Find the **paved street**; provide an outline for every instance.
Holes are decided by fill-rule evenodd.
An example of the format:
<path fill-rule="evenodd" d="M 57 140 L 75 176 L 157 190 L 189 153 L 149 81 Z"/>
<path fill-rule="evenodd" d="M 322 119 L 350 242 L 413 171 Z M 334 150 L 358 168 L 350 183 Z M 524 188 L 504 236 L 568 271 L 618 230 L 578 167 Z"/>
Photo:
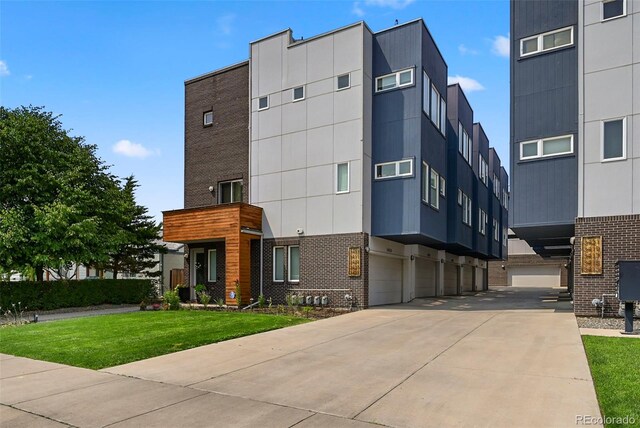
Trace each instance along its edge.
<path fill-rule="evenodd" d="M 365 426 L 370 422 L 390 426 L 575 427 L 576 415 L 600 415 L 577 324 L 568 304 L 555 302 L 556 289 L 498 288 L 474 296 L 416 300 L 410 304 L 387 306 L 207 346 L 108 369 L 99 372 L 3 355 L 0 359 L 0 426 L 107 426 L 272 426 L 276 427 Z"/>

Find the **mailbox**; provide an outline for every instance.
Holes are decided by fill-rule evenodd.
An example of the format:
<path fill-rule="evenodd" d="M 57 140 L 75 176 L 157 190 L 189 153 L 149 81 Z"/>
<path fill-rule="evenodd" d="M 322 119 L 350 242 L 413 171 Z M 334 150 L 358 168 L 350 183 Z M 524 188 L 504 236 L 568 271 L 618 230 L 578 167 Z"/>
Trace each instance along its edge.
<path fill-rule="evenodd" d="M 640 260 L 621 260 L 616 263 L 618 271 L 618 299 L 623 302 L 640 301 Z"/>

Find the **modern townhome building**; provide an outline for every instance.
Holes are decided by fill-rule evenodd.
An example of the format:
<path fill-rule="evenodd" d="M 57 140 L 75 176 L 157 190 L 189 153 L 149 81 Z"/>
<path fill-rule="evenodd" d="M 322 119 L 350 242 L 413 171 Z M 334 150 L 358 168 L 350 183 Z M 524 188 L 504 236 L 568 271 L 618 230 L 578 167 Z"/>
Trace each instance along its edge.
<path fill-rule="evenodd" d="M 572 287 L 576 315 L 596 315 L 601 310 L 592 305 L 592 300 L 605 298 L 607 314 L 617 313 L 615 261 L 640 258 L 640 92 L 640 3 L 631 0 L 511 0 L 511 181 L 512 199 L 510 225 L 517 237 L 523 239 L 541 256 L 564 258 L 569 266 L 569 282 Z"/>
<path fill-rule="evenodd" d="M 228 304 L 247 304 L 261 294 L 282 303 L 287 295 L 294 295 L 306 304 L 361 307 L 404 302 L 420 297 L 458 294 L 487 288 L 487 260 L 506 256 L 506 241 L 501 231 L 507 227 L 506 203 L 508 178 L 479 123 L 474 124 L 473 112 L 459 85 L 447 86 L 447 64 L 421 19 L 373 33 L 363 21 L 310 38 L 295 39 L 290 28 L 251 43 L 249 60 L 185 81 L 185 209 L 164 212 L 164 239 L 186 244 L 185 281 L 188 285 L 205 284 L 214 296 L 224 298 Z"/>

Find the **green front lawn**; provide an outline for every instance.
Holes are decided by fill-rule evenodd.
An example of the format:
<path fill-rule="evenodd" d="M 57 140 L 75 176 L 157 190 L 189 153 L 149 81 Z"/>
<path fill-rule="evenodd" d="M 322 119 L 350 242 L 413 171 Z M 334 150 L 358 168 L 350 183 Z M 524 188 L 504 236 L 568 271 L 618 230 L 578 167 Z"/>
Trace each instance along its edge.
<path fill-rule="evenodd" d="M 246 313 L 203 311 L 157 311 L 98 316 L 27 325 L 19 327 L 0 327 L 0 353 L 9 354 L 93 369 L 105 368 L 252 334 L 303 323 L 308 320 L 296 317 Z"/>
<path fill-rule="evenodd" d="M 622 418 L 635 419 L 636 426 L 640 426 L 640 339 L 588 336 L 582 336 L 603 417 L 612 418 Z M 617 424 L 613 421 L 606 427 L 621 427 L 630 425 Z"/>

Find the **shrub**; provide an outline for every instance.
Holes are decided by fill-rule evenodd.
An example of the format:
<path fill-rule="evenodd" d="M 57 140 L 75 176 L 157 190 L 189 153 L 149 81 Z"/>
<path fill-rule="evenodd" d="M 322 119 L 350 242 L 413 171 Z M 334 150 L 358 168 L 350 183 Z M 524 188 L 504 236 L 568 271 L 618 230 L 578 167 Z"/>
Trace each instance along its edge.
<path fill-rule="evenodd" d="M 215 300 L 217 306 L 221 308 L 225 305 L 225 302 L 223 298 L 219 298 Z"/>
<path fill-rule="evenodd" d="M 164 295 L 164 300 L 167 305 L 169 310 L 179 310 L 180 308 L 180 299 L 177 291 L 167 291 Z"/>
<path fill-rule="evenodd" d="M 200 295 L 201 293 L 206 291 L 206 289 L 205 285 L 201 284 L 197 284 L 194 288 L 197 295 Z"/>
<path fill-rule="evenodd" d="M 264 307 L 266 303 L 266 299 L 264 295 L 262 294 L 260 294 L 258 298 L 258 307 L 262 309 Z"/>
<path fill-rule="evenodd" d="M 20 302 L 31 310 L 48 310 L 72 307 L 79 307 L 106 304 L 137 304 L 154 296 L 154 286 L 150 280 L 132 279 L 101 279 L 86 281 L 41 281 L 0 282 L 0 307 L 8 307 L 15 302 Z"/>
<path fill-rule="evenodd" d="M 206 310 L 211 300 L 211 296 L 204 291 L 203 291 L 199 293 L 198 296 L 200 299 L 200 301 L 203 305 Z"/>

